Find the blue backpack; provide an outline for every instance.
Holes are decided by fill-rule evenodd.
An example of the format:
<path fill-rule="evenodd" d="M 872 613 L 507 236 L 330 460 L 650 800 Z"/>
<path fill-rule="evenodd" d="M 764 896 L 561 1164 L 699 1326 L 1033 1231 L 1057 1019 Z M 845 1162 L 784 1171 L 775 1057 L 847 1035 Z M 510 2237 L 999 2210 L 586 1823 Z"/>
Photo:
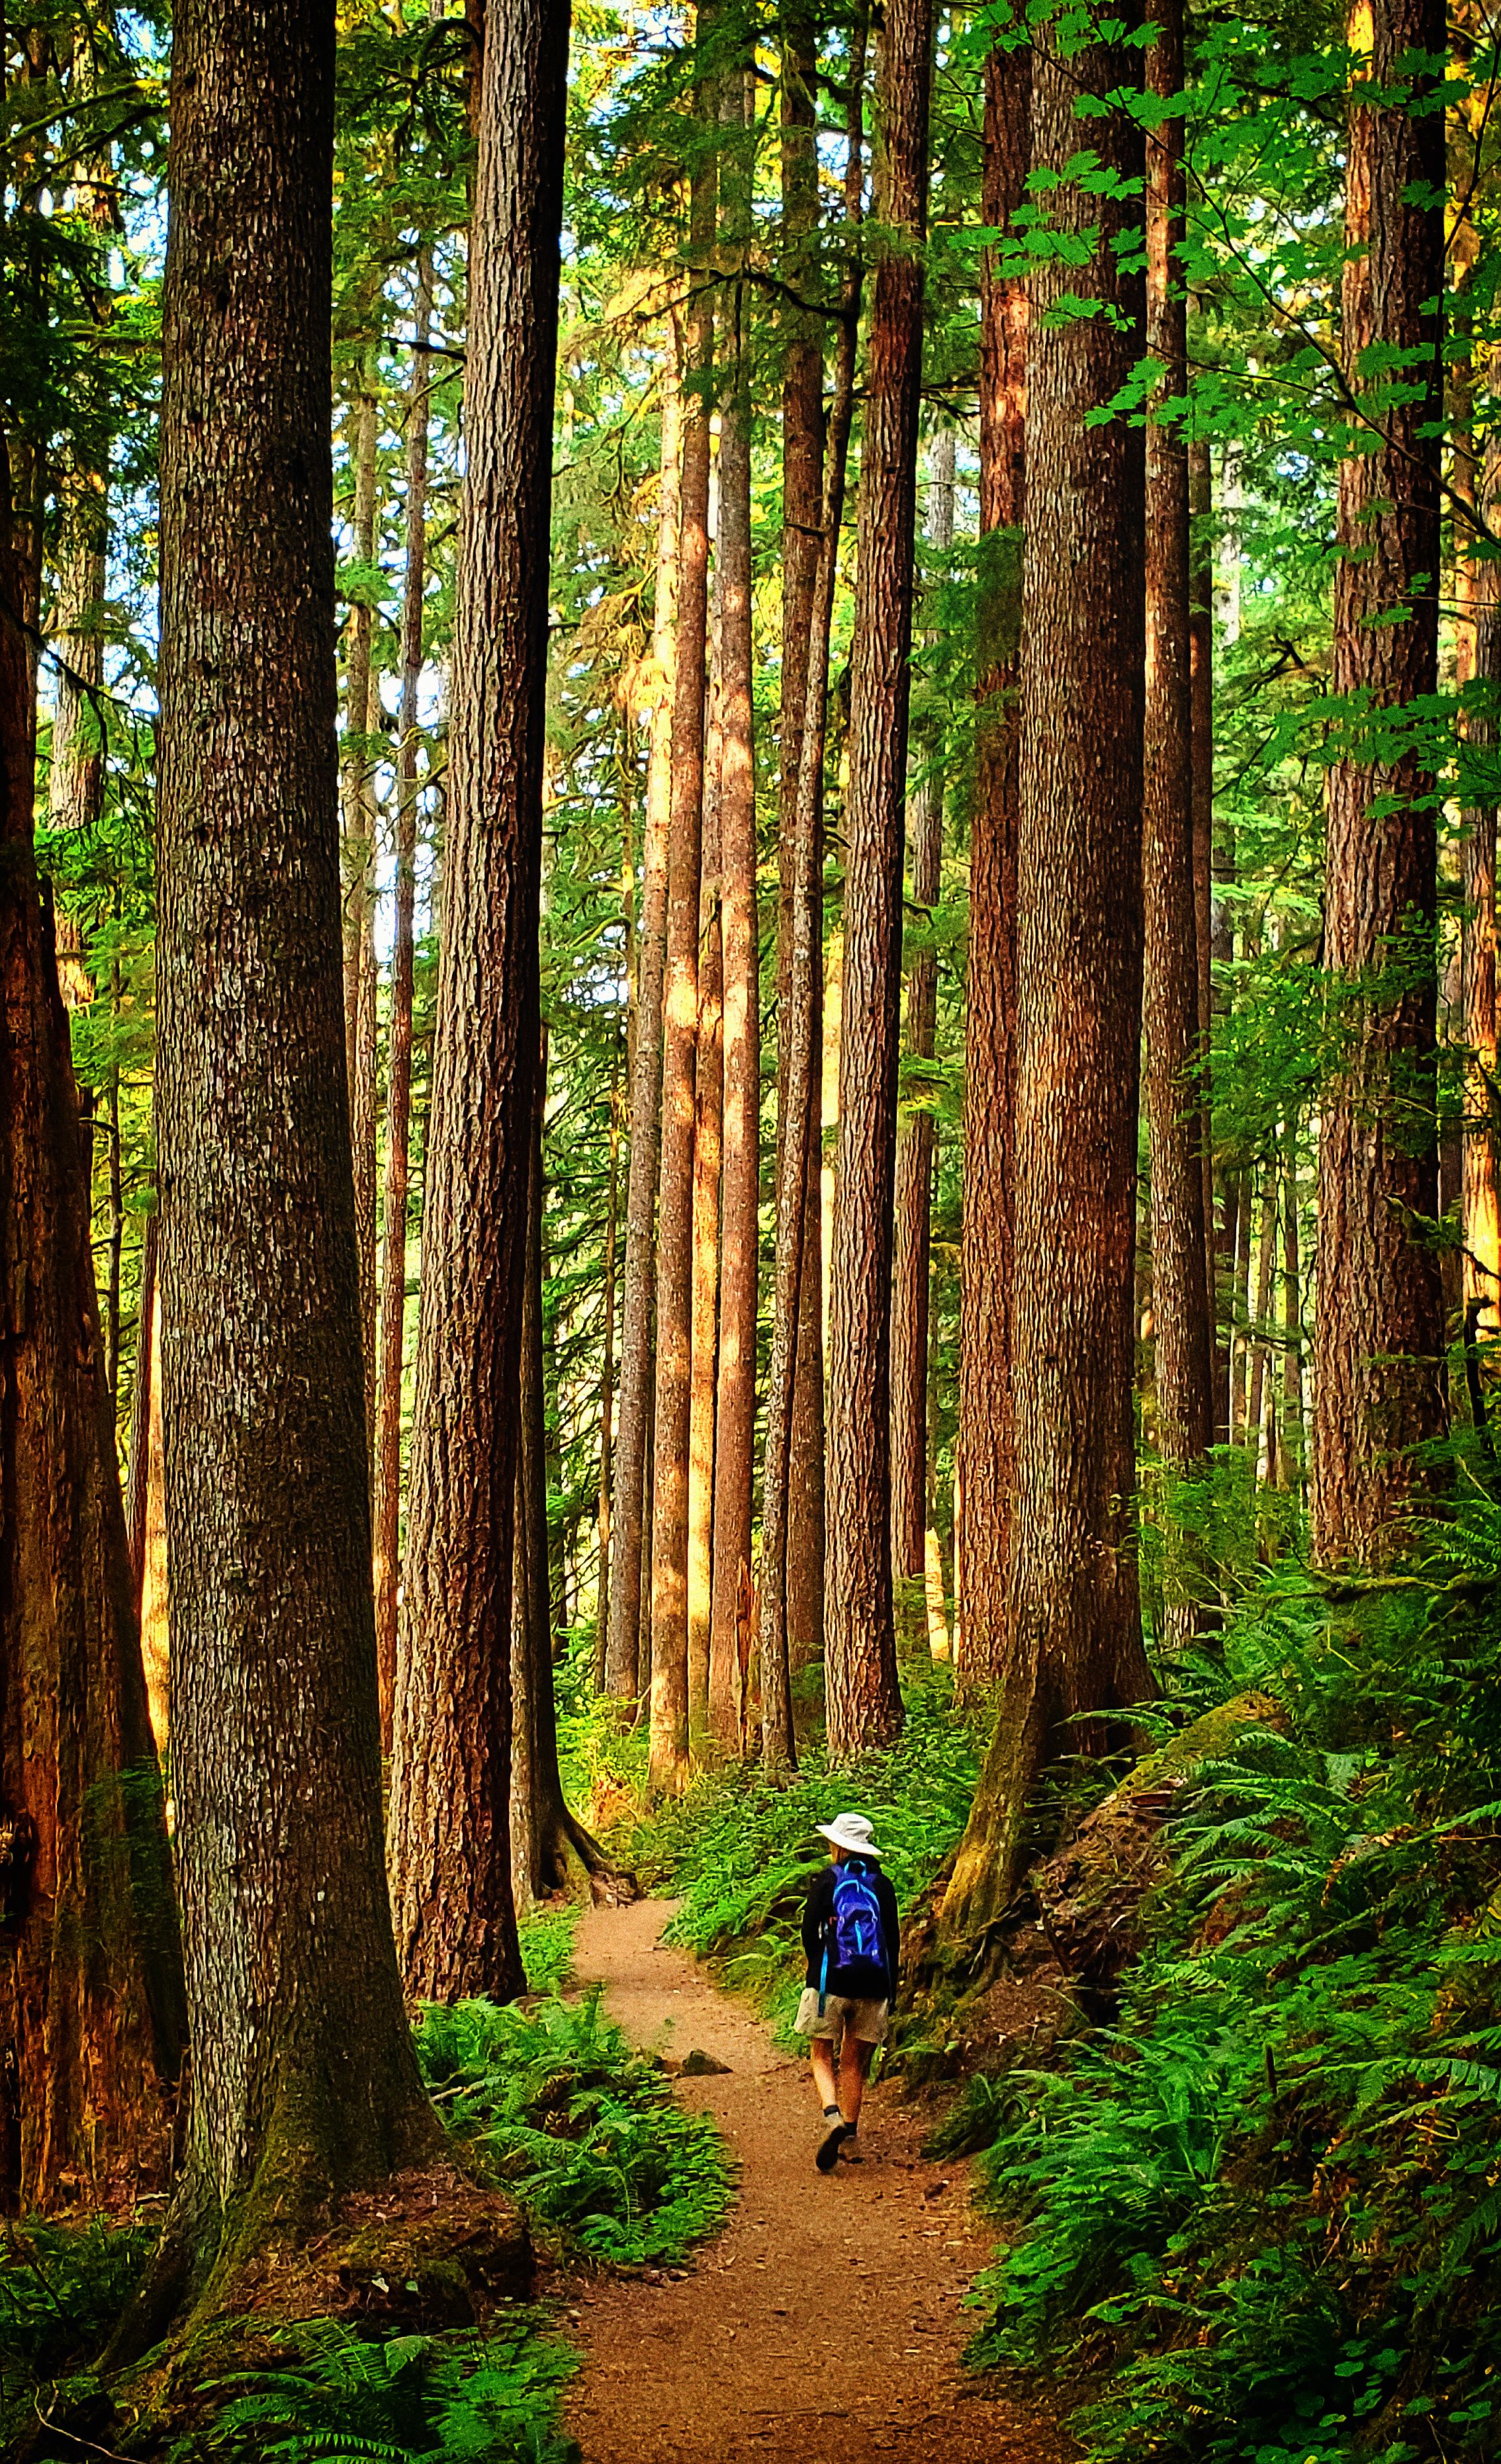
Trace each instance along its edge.
<path fill-rule="evenodd" d="M 836 1867 L 831 1917 L 826 1924 L 819 1997 L 819 2015 L 824 2013 L 830 1973 L 838 1975 L 839 1991 L 855 1999 L 886 1998 L 890 1990 L 890 1967 L 881 1910 L 867 1862 L 847 1859 Z"/>

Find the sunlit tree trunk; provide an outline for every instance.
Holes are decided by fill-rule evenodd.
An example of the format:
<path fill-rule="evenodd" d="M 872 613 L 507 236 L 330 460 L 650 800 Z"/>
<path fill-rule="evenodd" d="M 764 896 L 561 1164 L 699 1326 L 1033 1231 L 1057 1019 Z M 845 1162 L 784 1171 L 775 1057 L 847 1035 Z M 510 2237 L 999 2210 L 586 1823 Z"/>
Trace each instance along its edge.
<path fill-rule="evenodd" d="M 1129 87 L 1139 55 L 1112 36 L 1059 61 L 1034 51 L 1031 162 L 1048 179 L 1051 218 L 1089 253 L 1079 265 L 1052 259 L 1034 275 L 1028 341 L 1018 878 L 1018 1052 L 1012 1355 L 1016 1449 L 1004 1651 L 997 1725 L 943 1907 L 944 1925 L 967 1933 L 1004 1908 L 1017 1878 L 1026 1800 L 1039 1769 L 1066 1742 L 1072 1752 L 1104 1739 L 1103 1714 L 1140 1698 L 1147 1685 L 1131 1534 L 1137 1085 L 1134 1067 L 1140 1014 L 1144 447 L 1140 431 L 1119 419 L 1090 426 L 1091 414 L 1115 400 L 1142 352 L 1141 279 L 1112 241 L 1128 227 L 1143 149 L 1136 120 L 1112 108 L 1090 121 L 1092 148 L 1124 186 L 1120 198 L 1087 194 L 1066 172 L 1078 150 L 1077 95 Z M 1064 288 L 1102 300 L 1110 313 L 1087 319 L 1049 316 Z"/>
<path fill-rule="evenodd" d="M 629 1135 L 619 1411 L 615 1449 L 606 1691 L 623 1705 L 634 1704 L 641 1690 L 640 1640 L 643 1619 L 644 1539 L 650 1507 L 649 1441 L 651 1412 L 655 1216 L 659 1158 L 663 996 L 671 800 L 676 568 L 680 502 L 681 407 L 673 323 L 661 381 L 659 508 L 652 646 L 654 672 L 639 922 L 636 938 L 637 979 L 635 1042 L 629 1101 Z"/>
<path fill-rule="evenodd" d="M 710 416 L 706 391 L 713 370 L 714 321 L 711 293 L 702 283 L 689 312 L 677 578 L 658 1199 L 651 1623 L 651 1782 L 656 1790 L 681 1787 L 688 1769 L 688 1484 L 692 1290 L 693 1193 L 707 616 Z M 695 266 L 711 263 L 716 236 L 716 181 L 712 158 L 700 157 L 693 174 L 690 246 Z"/>
<path fill-rule="evenodd" d="M 783 607 L 778 922 L 778 1155 L 784 1130 L 788 1046 L 791 1031 L 790 987 L 799 773 L 807 681 L 806 650 L 818 561 L 824 461 L 824 334 L 822 320 L 790 308 L 785 313 L 790 336 L 783 392 Z M 825 1532 L 825 1381 L 820 1137 L 809 1146 L 790 1447 L 785 1585 L 789 1658 L 795 1669 L 823 1652 Z M 818 185 L 815 94 L 818 69 L 817 17 L 803 0 L 789 0 L 782 13 L 782 197 L 786 282 L 799 297 L 809 297 L 817 280 Z M 814 908 L 809 929 L 815 961 L 806 985 L 813 1005 L 813 1049 L 818 1049 L 822 998 L 823 910 L 822 777 L 811 824 L 819 838 L 806 876 Z"/>
<path fill-rule="evenodd" d="M 609 1616 L 610 1522 L 615 1371 L 615 1331 L 618 1245 L 621 1130 L 620 1045 L 617 1040 L 609 1096 L 608 1171 L 605 1251 L 605 1278 L 602 1307 L 604 1332 L 597 1517 L 598 1579 L 593 1672 L 594 1692 L 604 1691 Z"/>
<path fill-rule="evenodd" d="M 1024 275 L 1002 274 L 987 263 L 982 275 L 981 453 L 982 580 L 975 809 L 972 828 L 965 1023 L 964 1151 L 959 1453 L 961 1469 L 956 1511 L 956 1587 L 962 1600 L 958 1673 L 965 1690 L 992 1686 L 1003 1667 L 1006 1564 L 1014 1459 L 1014 1427 L 1010 1372 L 1016 1036 L 1016 872 L 1019 820 L 1019 680 L 1028 285 Z M 991 51 L 985 65 L 983 180 L 986 225 L 1004 231 L 1023 201 L 1030 159 L 1030 50 Z"/>
<path fill-rule="evenodd" d="M 913 601 L 916 449 L 920 395 L 933 23 L 931 0 L 892 0 L 886 13 L 876 78 L 883 143 L 879 164 L 881 220 L 899 237 L 876 267 L 869 339 L 860 486 L 846 825 L 843 1024 L 839 1092 L 839 1191 L 833 1229 L 828 1467 L 829 1551 L 826 1665 L 828 1751 L 835 1764 L 899 1732 L 903 1716 L 893 1623 L 891 1532 L 890 1309 L 898 1064 L 903 842 Z"/>
<path fill-rule="evenodd" d="M 898 1127 L 894 1204 L 894 1252 L 892 1307 L 892 1492 L 894 1580 L 898 1584 L 922 1577 L 925 1569 L 928 1481 L 928 1355 L 930 1255 L 935 1122 L 918 1088 L 919 1104 Z M 940 894 L 944 783 L 940 773 L 923 780 L 911 799 L 909 825 L 913 903 L 919 915 L 931 915 Z M 928 462 L 928 536 L 940 560 L 953 543 L 955 432 L 946 426 L 930 444 Z M 916 957 L 908 974 L 906 1041 L 909 1054 L 922 1062 L 933 1058 L 937 1012 L 937 959 L 930 950 Z M 941 729 L 917 747 L 919 760 L 930 763 L 941 750 Z"/>
<path fill-rule="evenodd" d="M 1194 898 L 1198 968 L 1198 1020 L 1202 1057 L 1200 1070 L 1200 1133 L 1205 1254 L 1205 1301 L 1210 1359 L 1211 1441 L 1216 1438 L 1223 1411 L 1216 1306 L 1216 1243 L 1212 1104 L 1208 1062 L 1214 1001 L 1212 979 L 1213 913 L 1213 576 L 1209 525 L 1212 512 L 1209 440 L 1195 437 L 1188 444 L 1190 536 L 1189 556 L 1189 638 Z"/>
<path fill-rule="evenodd" d="M 784 997 L 789 1017 L 778 1170 L 775 1283 L 764 1460 L 759 1636 L 762 1679 L 762 1752 L 764 1765 L 773 1771 L 792 1768 L 796 1758 L 790 1690 L 790 1470 L 793 1458 L 801 1292 L 815 1264 L 806 1240 L 823 1074 L 814 977 L 820 963 L 821 900 L 813 878 L 822 854 L 816 819 L 825 758 L 829 652 L 854 388 L 862 277 L 859 233 L 863 196 L 863 96 L 866 44 L 863 15 L 851 31 L 845 200 L 852 243 L 840 305 L 833 385 L 825 451 L 818 557 L 808 612 L 807 657 L 792 842 L 796 856 L 791 898 L 792 944 Z"/>
<path fill-rule="evenodd" d="M 509 1865 L 510 1666 L 519 1358 L 540 1031 L 539 953 L 552 451 L 568 22 L 557 0 L 520 0 L 486 23 L 475 208 L 470 236 L 465 484 L 461 505 L 440 971 L 426 1165 L 416 1400 L 391 1778 L 392 1902 L 409 1994 L 509 1998 L 522 1983 Z"/>
<path fill-rule="evenodd" d="M 1313 1449 L 1313 1542 L 1324 1564 L 1378 1556 L 1415 1485 L 1412 1449 L 1445 1428 L 1443 1305 L 1437 1255 L 1422 1225 L 1435 1214 L 1436 835 L 1431 779 L 1414 749 L 1371 759 L 1355 713 L 1352 743 L 1329 775 L 1324 944 L 1343 1063 L 1321 1095 Z M 1374 711 L 1400 710 L 1436 690 L 1440 503 L 1436 422 L 1441 402 L 1439 296 L 1444 282 L 1444 123 L 1430 98 L 1446 30 L 1439 0 L 1374 0 L 1368 26 L 1361 0 L 1351 27 L 1358 72 L 1350 98 L 1342 345 L 1348 385 L 1376 422 L 1376 435 L 1363 418 L 1340 467 L 1334 674 L 1335 693 L 1365 697 Z M 1364 367 L 1370 350 L 1406 354 L 1400 387 Z"/>
<path fill-rule="evenodd" d="M 705 1752 L 709 1721 L 716 1470 L 716 1418 L 720 1286 L 720 1194 L 724 1102 L 724 979 L 720 869 L 723 687 L 721 646 L 722 562 L 717 555 L 711 621 L 713 671 L 708 687 L 700 896 L 698 1002 L 695 1101 L 691 1361 L 688 1488 L 688 1720 L 692 1756 L 700 1760 Z M 716 533 L 722 539 L 723 507 L 721 444 Z"/>
<path fill-rule="evenodd" d="M 749 314 L 749 293 L 739 283 L 727 295 L 729 383 L 721 421 L 719 518 L 722 767 L 719 825 L 723 909 L 724 1056 L 722 1262 L 715 1492 L 715 1648 L 723 1661 L 736 1657 L 739 1604 L 750 1579 L 755 1440 L 761 1154 L 758 855 L 752 691 L 754 655 L 751 549 L 750 385 L 744 322 Z M 733 244 L 749 246 L 749 166 L 743 156 L 752 98 L 747 77 L 737 68 L 728 82 L 738 102 L 740 154 L 731 199 Z"/>
<path fill-rule="evenodd" d="M 418 695 L 424 656 L 423 609 L 427 573 L 426 532 L 432 268 L 430 251 L 419 256 L 413 316 L 413 358 L 407 414 L 406 565 L 401 641 L 401 689 L 397 762 L 394 908 L 388 1008 L 386 1120 L 379 1373 L 375 1439 L 374 1580 L 383 1745 L 389 1751 L 396 1666 L 400 1515 L 400 1443 L 407 1281 L 407 1230 L 411 1074 L 416 850 L 418 815 Z"/>

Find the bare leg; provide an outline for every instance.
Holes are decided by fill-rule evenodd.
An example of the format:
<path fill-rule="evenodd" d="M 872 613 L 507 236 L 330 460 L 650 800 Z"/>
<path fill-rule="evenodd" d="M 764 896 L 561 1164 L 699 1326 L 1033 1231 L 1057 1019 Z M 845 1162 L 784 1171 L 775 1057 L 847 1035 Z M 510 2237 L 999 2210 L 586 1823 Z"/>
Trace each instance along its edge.
<path fill-rule="evenodd" d="M 835 2061 L 835 2045 L 831 2039 L 814 2037 L 809 2042 L 812 2074 L 821 2105 L 826 2112 L 840 2102 Z"/>
<path fill-rule="evenodd" d="M 843 2039 L 838 2076 L 838 2103 L 846 2125 L 852 2133 L 858 2123 L 865 2086 L 874 2049 L 872 2044 L 856 2039 L 851 2030 L 847 2028 Z"/>

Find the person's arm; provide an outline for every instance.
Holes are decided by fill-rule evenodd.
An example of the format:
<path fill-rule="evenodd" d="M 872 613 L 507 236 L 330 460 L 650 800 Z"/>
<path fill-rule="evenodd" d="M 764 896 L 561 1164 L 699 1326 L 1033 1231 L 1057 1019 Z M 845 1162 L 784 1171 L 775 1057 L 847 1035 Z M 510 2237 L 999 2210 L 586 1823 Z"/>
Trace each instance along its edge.
<path fill-rule="evenodd" d="M 826 1867 L 813 1878 L 806 1896 L 802 1923 L 802 1940 L 810 1973 L 820 1957 L 824 1931 L 828 1913 L 827 1903 L 829 1894 L 828 1880 L 831 1868 Z"/>

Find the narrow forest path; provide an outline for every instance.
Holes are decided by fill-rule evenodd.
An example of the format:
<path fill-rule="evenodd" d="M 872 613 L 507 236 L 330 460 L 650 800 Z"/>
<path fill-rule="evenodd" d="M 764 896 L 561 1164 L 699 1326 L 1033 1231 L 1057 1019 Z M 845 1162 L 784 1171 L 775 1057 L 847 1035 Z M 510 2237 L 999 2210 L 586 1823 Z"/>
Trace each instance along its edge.
<path fill-rule="evenodd" d="M 676 2093 L 716 2117 L 739 2161 L 739 2197 L 726 2231 L 683 2273 L 657 2280 L 588 2280 L 574 2296 L 585 2356 L 568 2413 L 587 2464 L 869 2464 L 889 2454 L 916 2464 L 1059 2464 L 1070 2450 L 1051 2424 L 990 2394 L 960 2368 L 960 2355 L 976 2321 L 961 2305 L 969 2278 L 990 2247 L 970 2211 L 965 2166 L 924 2161 L 919 2120 L 875 2088 L 862 2116 L 863 2163 L 821 2178 L 812 2163 L 820 2124 L 805 2064 L 780 2054 L 761 2022 L 713 1986 L 693 1959 L 659 1943 L 672 1903 L 651 1901 L 587 1912 L 579 1931 L 574 1969 L 580 1984 L 604 1983 L 607 2008 L 635 2042 L 680 2057 L 696 2048 L 729 2066 L 726 2074 L 679 2080 Z"/>

